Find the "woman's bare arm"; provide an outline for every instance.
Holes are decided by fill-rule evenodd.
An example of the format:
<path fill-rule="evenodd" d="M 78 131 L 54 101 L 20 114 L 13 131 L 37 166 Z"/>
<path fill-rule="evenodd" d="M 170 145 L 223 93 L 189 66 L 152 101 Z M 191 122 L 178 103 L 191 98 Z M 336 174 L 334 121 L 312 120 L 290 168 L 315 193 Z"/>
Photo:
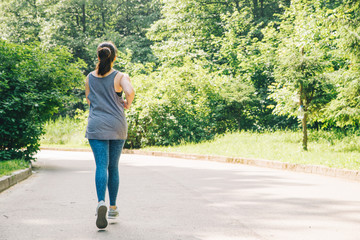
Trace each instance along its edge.
<path fill-rule="evenodd" d="M 89 84 L 89 79 L 87 76 L 85 86 L 85 93 L 87 102 L 90 107 L 90 99 L 89 101 L 88 96 L 90 91 Z"/>
<path fill-rule="evenodd" d="M 131 83 L 130 77 L 126 74 L 124 74 L 120 81 L 120 85 L 124 91 L 126 100 L 124 102 L 124 107 L 125 109 L 129 109 L 135 96 L 135 91 Z"/>

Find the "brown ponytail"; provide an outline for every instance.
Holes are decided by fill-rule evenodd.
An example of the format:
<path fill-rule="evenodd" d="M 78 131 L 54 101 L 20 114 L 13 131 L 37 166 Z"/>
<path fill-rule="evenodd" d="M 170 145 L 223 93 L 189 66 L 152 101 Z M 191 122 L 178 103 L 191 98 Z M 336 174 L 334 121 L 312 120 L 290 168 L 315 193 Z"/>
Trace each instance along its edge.
<path fill-rule="evenodd" d="M 115 59 L 116 53 L 117 55 L 117 50 L 113 43 L 109 42 L 104 42 L 100 44 L 97 49 L 97 55 L 99 59 L 99 61 L 96 67 L 97 71 L 97 74 L 101 76 L 104 75 L 110 71 L 112 67 L 112 64 Z"/>

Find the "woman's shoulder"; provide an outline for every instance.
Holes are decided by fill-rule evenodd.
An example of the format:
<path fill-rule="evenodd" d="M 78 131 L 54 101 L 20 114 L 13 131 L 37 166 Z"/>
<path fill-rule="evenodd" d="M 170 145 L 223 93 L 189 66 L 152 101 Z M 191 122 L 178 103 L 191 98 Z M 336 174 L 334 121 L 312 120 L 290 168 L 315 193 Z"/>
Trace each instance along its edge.
<path fill-rule="evenodd" d="M 88 73 L 87 77 L 90 78 L 88 77 L 92 76 L 98 77 L 98 75 L 97 75 L 95 70 L 93 71 L 92 71 L 89 73 Z"/>
<path fill-rule="evenodd" d="M 129 77 L 128 74 L 124 73 L 120 71 L 114 70 L 117 72 L 115 78 L 120 79 L 122 79 L 124 77 Z"/>

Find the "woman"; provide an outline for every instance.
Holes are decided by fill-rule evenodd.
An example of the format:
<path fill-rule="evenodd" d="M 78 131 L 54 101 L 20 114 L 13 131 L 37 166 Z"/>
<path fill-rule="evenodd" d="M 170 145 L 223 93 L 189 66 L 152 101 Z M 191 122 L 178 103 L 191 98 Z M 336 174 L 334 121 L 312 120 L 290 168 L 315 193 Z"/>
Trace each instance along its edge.
<path fill-rule="evenodd" d="M 127 135 L 127 126 L 124 109 L 129 109 L 134 98 L 135 92 L 132 86 L 129 76 L 113 69 L 113 64 L 116 59 L 117 50 L 113 43 L 109 42 L 102 42 L 97 49 L 98 63 L 95 70 L 87 75 L 86 82 L 86 98 L 90 108 L 86 133 L 88 139 L 93 152 L 96 164 L 96 169 L 95 180 L 98 199 L 98 204 L 96 212 L 97 217 L 96 222 L 97 227 L 101 229 L 105 228 L 108 224 L 106 215 L 108 210 L 105 201 L 106 188 L 108 187 L 110 206 L 108 214 L 108 218 L 116 218 L 119 214 L 116 204 L 116 200 L 119 186 L 119 180 L 118 163 Z M 123 91 L 125 94 L 125 100 L 121 97 Z"/>

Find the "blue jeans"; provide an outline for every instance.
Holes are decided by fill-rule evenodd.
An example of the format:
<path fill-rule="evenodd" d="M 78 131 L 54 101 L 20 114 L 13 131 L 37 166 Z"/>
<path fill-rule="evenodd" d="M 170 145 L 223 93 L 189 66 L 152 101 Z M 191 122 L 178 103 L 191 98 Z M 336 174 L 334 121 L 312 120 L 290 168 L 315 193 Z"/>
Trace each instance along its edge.
<path fill-rule="evenodd" d="M 126 140 L 104 140 L 88 139 L 93 152 L 96 164 L 95 182 L 96 186 L 98 201 L 105 201 L 106 186 L 108 186 L 109 196 L 111 206 L 116 206 L 116 200 L 118 192 L 119 184 L 119 175 L 118 166 L 119 160 L 125 141 Z"/>

